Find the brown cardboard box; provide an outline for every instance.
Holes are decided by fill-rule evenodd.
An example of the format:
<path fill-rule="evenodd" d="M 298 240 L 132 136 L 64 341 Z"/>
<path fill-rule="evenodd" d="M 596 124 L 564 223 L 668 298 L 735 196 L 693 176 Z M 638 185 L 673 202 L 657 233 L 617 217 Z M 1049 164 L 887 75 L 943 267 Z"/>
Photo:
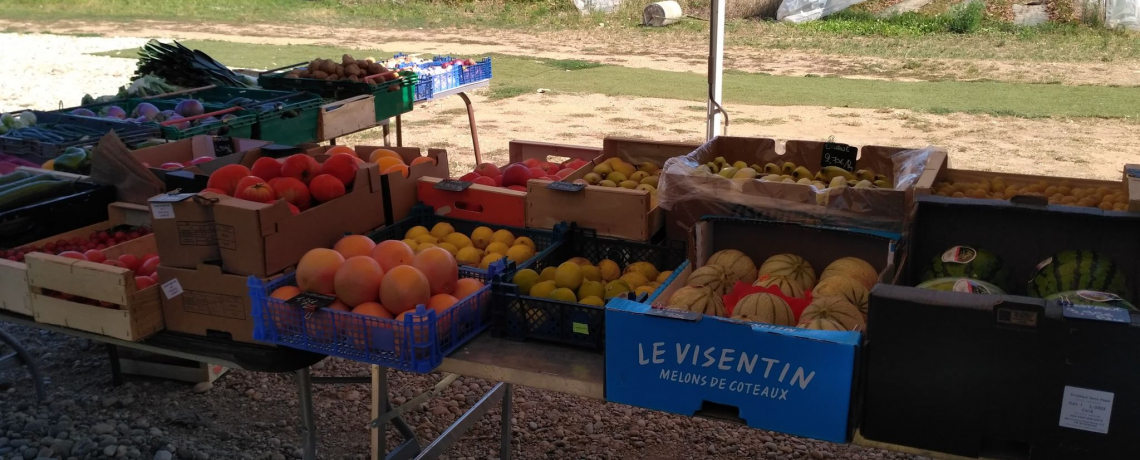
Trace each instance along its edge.
<path fill-rule="evenodd" d="M 996 178 L 1001 178 L 1007 186 L 1015 186 L 1022 187 L 1036 184 L 1043 181 L 1054 186 L 1062 181 L 1070 182 L 1072 188 L 1098 188 L 1103 187 L 1113 190 L 1123 189 L 1128 197 L 1128 212 L 1140 212 L 1140 165 L 1125 165 L 1121 182 L 1080 178 L 1018 174 L 1000 172 L 980 171 L 950 168 L 948 160 L 946 167 L 925 173 L 915 185 L 915 195 L 929 195 L 936 194 L 935 185 L 941 182 L 960 183 L 971 183 L 988 182 Z M 1018 200 L 1026 202 L 1036 201 L 1041 205 L 1047 204 L 1048 196 L 1019 196 Z"/>
<path fill-rule="evenodd" d="M 385 225 L 385 206 L 380 175 L 376 164 L 369 164 L 359 170 L 352 188 L 346 195 L 308 209 L 294 216 L 285 202 L 263 203 L 235 199 L 219 201 L 213 208 L 223 268 L 231 273 L 264 277 L 277 273 L 297 263 L 308 250 L 320 247 L 330 247 L 346 233 L 361 234 Z M 318 162 L 328 157 L 320 156 Z"/>
<path fill-rule="evenodd" d="M 662 228 L 665 220 L 664 211 L 658 207 L 657 195 L 641 190 L 596 186 L 588 186 L 579 192 L 567 192 L 547 188 L 551 181 L 531 179 L 528 183 L 527 194 L 526 227 L 549 229 L 562 222 L 575 222 L 580 226 L 597 230 L 597 234 L 639 241 L 648 241 Z M 697 144 L 662 142 L 617 138 L 606 138 L 603 142 L 602 152 L 585 167 L 579 169 L 563 180 L 571 182 L 583 178 L 596 166 L 611 158 L 617 157 L 636 166 L 643 162 L 651 162 L 662 168 L 667 159 L 688 154 L 701 145 Z"/>
<path fill-rule="evenodd" d="M 203 264 L 193 269 L 176 268 L 159 265 L 158 272 L 160 286 L 176 279 L 182 293 L 167 298 L 166 291 L 160 294 L 163 313 L 168 330 L 203 336 L 224 334 L 236 341 L 253 342 L 253 320 L 247 283 L 248 277 L 226 273 L 217 265 Z"/>
<path fill-rule="evenodd" d="M 427 149 L 425 156 L 422 149 L 417 147 L 361 146 L 355 146 L 354 150 L 357 156 L 365 161 L 369 160 L 371 153 L 378 149 L 390 150 L 400 155 L 406 164 L 410 165 L 408 177 L 398 174 L 382 174 L 382 185 L 385 196 L 386 223 L 390 224 L 405 219 L 418 201 L 417 190 L 417 182 L 421 177 L 450 178 L 448 157 L 446 149 Z M 307 153 L 314 155 L 324 154 L 332 146 L 312 146 L 307 149 Z M 414 160 L 424 156 L 432 158 L 435 162 L 423 162 L 415 165 L 411 165 Z"/>
<path fill-rule="evenodd" d="M 167 163 L 184 163 L 197 158 L 208 157 L 216 159 L 198 165 L 180 169 L 207 175 L 228 164 L 241 164 L 249 167 L 260 157 L 259 148 L 271 142 L 258 140 L 227 138 L 216 138 L 213 136 L 201 135 L 177 141 L 132 151 L 132 155 L 139 161 L 145 163 L 153 169 L 162 170 L 161 165 Z M 216 156 L 220 149 L 234 152 L 221 157 Z"/>
<path fill-rule="evenodd" d="M 896 233 L 902 232 L 913 194 L 904 190 L 871 188 L 818 191 L 810 185 L 753 180 L 725 180 L 719 177 L 705 177 L 689 174 L 683 164 L 677 163 L 664 171 L 659 197 L 670 212 L 669 238 L 682 238 L 703 215 L 738 215 L 811 224 L 868 229 Z M 741 161 L 762 167 L 768 163 L 792 162 L 814 173 L 820 171 L 824 142 L 794 140 L 785 142 L 782 154 L 774 139 L 720 136 L 702 146 L 696 161 L 703 164 L 723 156 L 728 162 Z M 869 168 L 895 182 L 891 155 L 910 149 L 898 147 L 864 146 L 858 149 L 857 169 Z M 948 158 L 944 150 L 933 149 L 925 161 L 924 174 L 944 168 Z"/>
<path fill-rule="evenodd" d="M 182 268 L 193 268 L 204 262 L 221 259 L 216 232 L 214 216 L 214 205 L 223 200 L 234 200 L 228 196 L 207 192 L 201 195 L 188 193 L 178 194 L 164 194 L 151 198 L 149 202 L 153 221 L 153 230 L 158 243 L 158 253 L 164 265 Z"/>

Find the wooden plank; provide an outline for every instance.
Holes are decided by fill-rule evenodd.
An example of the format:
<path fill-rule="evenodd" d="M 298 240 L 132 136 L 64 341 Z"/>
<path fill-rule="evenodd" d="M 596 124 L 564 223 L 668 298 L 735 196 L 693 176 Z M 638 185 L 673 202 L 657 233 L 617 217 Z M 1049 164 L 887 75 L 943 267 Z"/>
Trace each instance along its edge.
<path fill-rule="evenodd" d="M 41 253 L 33 253 L 27 255 L 29 285 L 35 288 L 43 288 L 96 300 L 122 305 L 126 305 L 130 294 L 136 291 L 133 272 L 124 268 Z"/>
<path fill-rule="evenodd" d="M 117 258 L 125 254 L 132 254 L 140 257 L 147 254 L 157 254 L 157 243 L 155 235 L 151 233 L 129 241 L 113 246 L 107 248 L 103 250 L 104 256 L 108 259 Z"/>
<path fill-rule="evenodd" d="M 528 184 L 526 223 L 528 227 L 549 229 L 561 222 L 575 222 L 582 227 L 595 229 L 599 235 L 609 236 L 646 242 L 658 228 L 650 228 L 649 215 L 652 210 L 653 201 L 647 191 L 597 186 L 588 186 L 579 192 L 567 192 L 548 189 L 550 181 L 540 180 L 530 180 Z"/>
<path fill-rule="evenodd" d="M 5 310 L 24 315 L 32 316 L 31 292 L 28 283 L 26 264 L 5 259 L 0 259 L 0 310 Z"/>
<path fill-rule="evenodd" d="M 1140 212 L 1140 165 L 1136 164 L 1126 164 L 1124 174 L 1125 186 L 1129 197 L 1128 210 L 1131 212 Z"/>
<path fill-rule="evenodd" d="M 376 125 L 374 96 L 370 95 L 360 95 L 343 100 L 324 105 L 320 107 L 318 123 L 318 140 L 328 140 L 375 126 Z"/>
<path fill-rule="evenodd" d="M 520 162 L 530 159 L 535 159 L 542 161 L 561 162 L 551 160 L 551 157 L 562 157 L 572 159 L 592 160 L 601 154 L 602 149 L 593 147 L 570 145 L 536 141 L 516 140 L 511 140 L 508 147 L 509 153 L 508 158 L 511 163 Z"/>
<path fill-rule="evenodd" d="M 152 286 L 137 293 L 130 310 L 102 307 L 80 303 L 45 295 L 40 288 L 33 287 L 32 302 L 36 322 L 57 325 L 130 341 L 141 340 L 162 329 L 161 308 L 158 297 L 160 287 Z"/>
<path fill-rule="evenodd" d="M 122 202 L 113 202 L 108 207 L 108 221 L 110 225 L 108 228 L 119 225 L 142 226 L 149 226 L 152 220 L 152 216 L 148 206 Z"/>
<path fill-rule="evenodd" d="M 455 192 L 436 189 L 433 187 L 442 179 L 430 177 L 422 177 L 418 183 L 417 194 L 421 202 L 434 208 L 438 214 L 456 218 L 494 224 L 522 227 L 526 226 L 526 193 L 508 189 L 475 184 L 460 192 Z"/>

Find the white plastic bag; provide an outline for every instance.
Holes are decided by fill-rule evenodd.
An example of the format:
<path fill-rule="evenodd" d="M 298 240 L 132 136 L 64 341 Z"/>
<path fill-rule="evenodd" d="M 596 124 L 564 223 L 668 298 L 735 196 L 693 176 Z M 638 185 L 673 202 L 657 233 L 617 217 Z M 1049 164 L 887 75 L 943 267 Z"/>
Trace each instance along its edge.
<path fill-rule="evenodd" d="M 1105 0 L 1105 11 L 1107 12 L 1105 20 L 1105 25 L 1110 28 L 1122 27 L 1129 30 L 1140 30 L 1140 1 L 1136 0 Z"/>
<path fill-rule="evenodd" d="M 843 10 L 866 0 L 784 0 L 779 7 L 777 11 L 777 20 L 795 23 L 801 23 L 816 20 Z"/>

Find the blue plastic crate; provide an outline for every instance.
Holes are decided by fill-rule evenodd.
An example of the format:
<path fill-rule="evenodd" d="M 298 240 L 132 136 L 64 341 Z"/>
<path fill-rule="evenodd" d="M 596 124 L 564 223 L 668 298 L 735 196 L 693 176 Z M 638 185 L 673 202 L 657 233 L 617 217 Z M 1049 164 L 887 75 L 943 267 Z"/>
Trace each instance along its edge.
<path fill-rule="evenodd" d="M 491 287 L 485 274 L 460 269 L 460 277 L 477 279 L 487 284 L 483 288 L 456 303 L 441 314 L 420 304 L 413 313 L 404 316 L 403 321 L 347 312 L 323 309 L 311 314 L 283 300 L 273 298 L 268 295 L 280 287 L 296 285 L 295 274 L 291 273 L 269 282 L 253 276 L 248 281 L 254 321 L 254 339 L 265 342 L 417 373 L 427 373 L 439 366 L 445 356 L 490 326 Z"/>
<path fill-rule="evenodd" d="M 448 72 L 433 74 L 426 72 L 420 72 L 416 69 L 442 66 L 446 62 L 450 62 L 458 59 L 452 56 L 434 56 L 432 62 L 422 63 L 401 63 L 396 65 L 398 69 L 410 68 L 417 71 L 420 79 L 416 86 L 415 102 L 432 99 L 435 94 L 480 81 L 492 79 L 491 65 L 491 58 L 485 58 L 478 61 L 472 66 L 453 65 Z M 396 54 L 396 58 L 403 57 L 403 54 Z"/>
<path fill-rule="evenodd" d="M 372 232 L 366 236 L 377 242 L 387 240 L 402 240 L 407 231 L 416 226 L 422 226 L 430 230 L 436 224 L 442 222 L 451 224 L 455 231 L 469 236 L 476 228 L 483 226 L 496 230 L 505 229 L 511 232 L 516 238 L 525 236 L 531 239 L 535 244 L 536 255 L 520 264 L 509 264 L 498 272 L 501 276 L 509 278 L 518 270 L 530 267 L 538 260 L 555 250 L 566 236 L 567 226 L 559 224 L 554 230 L 547 230 L 515 227 L 491 224 L 447 217 L 436 214 L 431 207 L 417 204 L 405 219 Z M 473 267 L 462 266 L 461 269 L 487 277 L 486 271 Z"/>

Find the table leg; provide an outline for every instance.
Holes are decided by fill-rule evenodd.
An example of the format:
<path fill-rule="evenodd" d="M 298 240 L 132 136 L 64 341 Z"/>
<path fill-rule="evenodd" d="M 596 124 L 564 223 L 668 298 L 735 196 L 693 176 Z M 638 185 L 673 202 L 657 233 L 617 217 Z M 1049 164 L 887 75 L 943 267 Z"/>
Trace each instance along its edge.
<path fill-rule="evenodd" d="M 118 347 L 115 345 L 110 344 L 106 345 L 111 366 L 112 382 L 114 386 L 119 386 L 123 384 L 123 380 L 118 351 Z"/>
<path fill-rule="evenodd" d="M 382 125 L 383 141 L 383 145 L 386 147 L 390 146 L 390 141 L 389 137 L 390 133 L 390 125 L 386 123 Z"/>
<path fill-rule="evenodd" d="M 387 395 L 388 391 L 387 368 L 375 365 L 371 365 L 371 370 L 373 387 L 372 402 L 372 406 L 371 410 L 373 419 L 377 418 L 388 411 L 388 404 Z M 387 455 L 387 424 L 384 424 L 380 427 L 371 429 L 371 460 L 378 460 L 383 456 Z"/>
<path fill-rule="evenodd" d="M 513 385 L 509 383 L 505 383 L 505 390 L 502 401 L 501 433 L 500 446 L 500 460 L 510 460 L 512 435 L 511 425 L 512 411 L 512 402 Z"/>
<path fill-rule="evenodd" d="M 471 135 L 476 163 L 477 165 L 482 163 L 481 158 L 481 152 L 475 118 L 473 105 L 468 95 L 464 92 L 457 93 L 465 103 L 469 120 Z"/>
<path fill-rule="evenodd" d="M 315 417 L 313 405 L 312 390 L 312 384 L 310 370 L 308 367 L 296 371 L 296 377 L 299 393 L 299 404 L 301 412 L 301 421 L 303 453 L 303 460 L 316 460 L 316 453 L 317 441 Z"/>
<path fill-rule="evenodd" d="M 399 114 L 395 117 L 396 121 L 396 147 L 403 147 L 402 138 L 402 118 Z"/>
<path fill-rule="evenodd" d="M 19 342 L 13 337 L 4 331 L 0 329 L 0 342 L 13 349 L 12 353 L 8 355 L 0 355 L 0 370 L 8 367 L 5 362 L 11 362 L 13 367 L 21 364 L 27 368 L 29 373 L 33 379 L 37 396 L 39 402 L 44 402 L 47 398 L 44 381 L 33 358 Z"/>

